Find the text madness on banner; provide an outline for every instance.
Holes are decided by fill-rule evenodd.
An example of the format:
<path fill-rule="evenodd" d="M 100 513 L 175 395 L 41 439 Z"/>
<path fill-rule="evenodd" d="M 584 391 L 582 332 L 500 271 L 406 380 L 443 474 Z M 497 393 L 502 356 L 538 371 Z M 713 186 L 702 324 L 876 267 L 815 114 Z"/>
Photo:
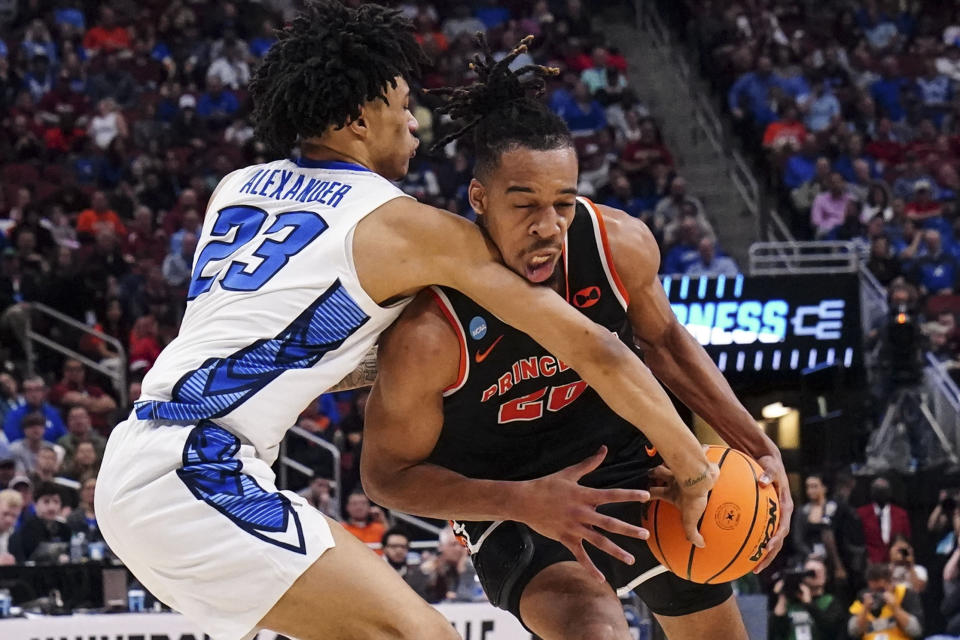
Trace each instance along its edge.
<path fill-rule="evenodd" d="M 721 371 L 732 381 L 749 381 L 760 373 L 766 378 L 796 379 L 802 370 L 824 364 L 837 364 L 849 369 L 862 366 L 861 325 L 858 276 L 854 274 L 833 274 L 827 277 L 821 275 L 708 277 L 663 277 L 663 284 L 675 315 L 712 357 Z"/>

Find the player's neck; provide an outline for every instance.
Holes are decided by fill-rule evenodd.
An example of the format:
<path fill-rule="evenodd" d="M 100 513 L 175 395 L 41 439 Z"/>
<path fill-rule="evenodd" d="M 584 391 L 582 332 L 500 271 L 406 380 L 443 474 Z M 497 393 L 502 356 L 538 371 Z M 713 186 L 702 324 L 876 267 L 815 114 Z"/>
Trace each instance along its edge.
<path fill-rule="evenodd" d="M 364 147 L 358 143 L 350 143 L 346 141 L 333 141 L 312 139 L 307 141 L 303 141 L 300 146 L 302 155 L 308 159 L 318 161 L 333 161 L 346 162 L 362 166 L 372 171 L 376 171 L 366 154 Z"/>

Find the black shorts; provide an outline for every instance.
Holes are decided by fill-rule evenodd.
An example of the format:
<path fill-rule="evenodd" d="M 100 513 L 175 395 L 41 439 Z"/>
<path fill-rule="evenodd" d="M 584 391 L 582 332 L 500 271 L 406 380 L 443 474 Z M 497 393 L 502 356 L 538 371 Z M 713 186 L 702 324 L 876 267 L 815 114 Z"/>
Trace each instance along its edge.
<path fill-rule="evenodd" d="M 478 577 L 491 603 L 512 613 L 522 622 L 519 605 L 524 589 L 536 575 L 550 565 L 575 559 L 571 552 L 560 543 L 543 536 L 521 523 L 505 520 L 484 539 L 480 548 L 472 557 Z M 666 570 L 642 582 L 632 589 L 653 613 L 668 616 L 680 616 L 708 609 L 725 602 L 733 593 L 729 583 L 704 585 L 687 581 Z M 645 572 L 661 566 L 651 552 L 645 541 L 606 532 L 607 537 L 635 556 L 635 564 L 628 565 L 586 543 L 587 553 L 615 590 L 627 587 Z M 637 503 L 603 505 L 599 511 L 633 524 L 640 524 L 644 505 Z"/>

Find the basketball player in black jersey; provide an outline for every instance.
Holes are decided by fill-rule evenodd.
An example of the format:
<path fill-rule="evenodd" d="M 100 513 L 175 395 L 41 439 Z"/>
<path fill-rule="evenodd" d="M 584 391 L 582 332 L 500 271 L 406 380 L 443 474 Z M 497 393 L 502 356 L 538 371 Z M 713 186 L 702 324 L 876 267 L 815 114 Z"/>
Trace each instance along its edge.
<path fill-rule="evenodd" d="M 629 633 L 616 593 L 635 589 L 655 614 L 671 639 L 718 637 L 733 640 L 747 637 L 729 585 L 699 585 L 684 581 L 659 566 L 642 539 L 647 534 L 639 526 L 642 504 L 624 501 L 618 491 L 647 488 L 651 473 L 667 487 L 650 489 L 659 497 L 674 498 L 682 491 L 661 464 L 653 429 L 650 439 L 611 410 L 574 370 L 464 295 L 444 286 L 421 293 L 384 337 L 380 348 L 379 375 L 368 403 L 362 470 L 365 488 L 378 503 L 411 513 L 455 520 L 455 530 L 466 541 L 487 596 L 545 640 L 565 638 L 629 639 Z M 557 290 L 573 307 L 629 344 L 639 343 L 653 372 L 733 446 L 753 454 L 778 486 L 782 506 L 781 529 L 772 539 L 766 565 L 778 551 L 787 532 L 792 504 L 779 452 L 757 427 L 702 348 L 675 319 L 657 276 L 658 248 L 647 227 L 623 213 L 576 197 L 577 161 L 572 139 L 563 122 L 527 93 L 542 86 L 543 67 L 509 72 L 509 58 L 495 65 L 488 55 L 474 63 L 480 79 L 474 86 L 454 90 L 445 110 L 465 124 L 452 138 L 473 130 L 477 167 L 468 192 L 480 224 L 507 266 L 530 281 Z M 538 77 L 521 81 L 520 76 L 532 70 Z M 592 543 L 585 554 L 582 540 Z"/>

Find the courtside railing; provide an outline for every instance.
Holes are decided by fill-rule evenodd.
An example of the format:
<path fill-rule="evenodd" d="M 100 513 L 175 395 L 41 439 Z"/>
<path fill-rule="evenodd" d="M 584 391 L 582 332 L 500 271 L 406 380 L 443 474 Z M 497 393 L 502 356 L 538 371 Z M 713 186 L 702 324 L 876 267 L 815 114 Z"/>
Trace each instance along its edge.
<path fill-rule="evenodd" d="M 126 382 L 126 352 L 121 342 L 114 338 L 42 303 L 31 302 L 26 304 L 27 310 L 25 316 L 26 324 L 25 333 L 26 341 L 24 345 L 28 372 L 32 374 L 36 371 L 37 355 L 34 347 L 38 345 L 79 361 L 90 369 L 102 374 L 111 380 L 119 399 L 119 406 L 126 407 L 128 402 L 128 390 Z M 48 329 L 58 325 L 60 329 L 67 327 L 100 340 L 111 346 L 117 354 L 115 367 L 96 361 L 53 339 L 34 330 L 39 318 Z"/>

